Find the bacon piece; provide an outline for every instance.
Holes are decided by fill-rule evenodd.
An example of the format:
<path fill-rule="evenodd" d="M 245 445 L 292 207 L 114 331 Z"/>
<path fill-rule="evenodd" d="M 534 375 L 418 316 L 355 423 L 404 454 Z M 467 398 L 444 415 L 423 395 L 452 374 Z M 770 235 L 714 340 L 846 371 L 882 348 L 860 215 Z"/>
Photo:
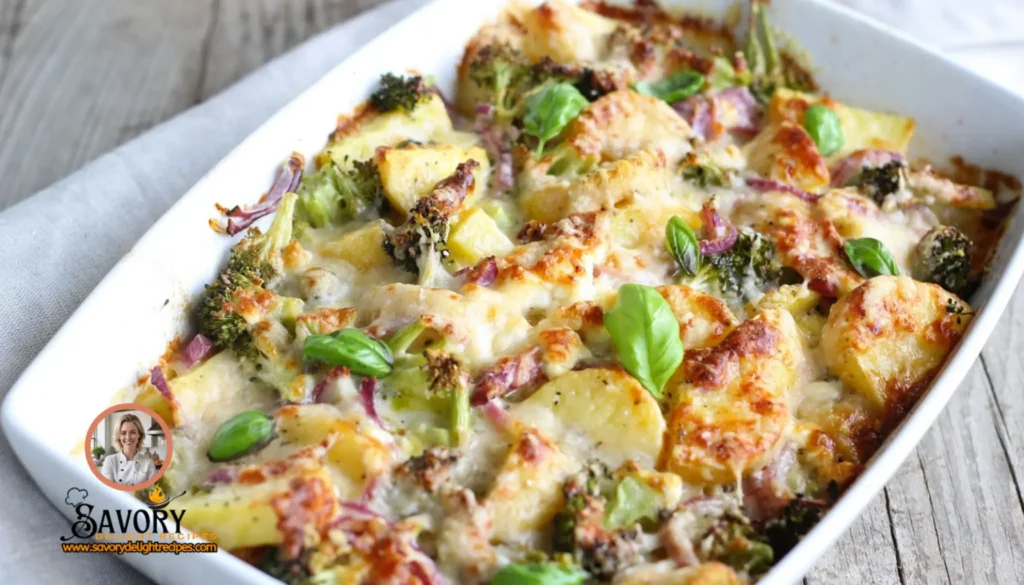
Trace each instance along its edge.
<path fill-rule="evenodd" d="M 213 342 L 199 332 L 186 346 L 183 355 L 185 365 L 190 368 L 207 357 L 214 348 Z"/>
<path fill-rule="evenodd" d="M 319 478 L 295 478 L 290 484 L 290 491 L 271 499 L 271 504 L 278 517 L 277 529 L 284 535 L 284 541 L 279 548 L 283 559 L 288 560 L 298 559 L 305 547 L 307 538 L 310 532 L 320 535 L 325 534 L 331 520 L 336 514 L 335 498 L 332 490 Z"/>
<path fill-rule="evenodd" d="M 455 273 L 456 278 L 460 276 L 465 277 L 467 283 L 474 283 L 481 286 L 487 287 L 494 283 L 498 275 L 498 268 L 495 256 L 491 256 L 481 260 L 476 266 L 464 268 Z"/>
<path fill-rule="evenodd" d="M 496 364 L 484 370 L 476 381 L 471 402 L 475 406 L 480 406 L 495 398 L 502 396 L 519 388 L 538 383 L 545 378 L 541 365 L 541 347 L 534 347 L 518 355 L 503 358 Z"/>

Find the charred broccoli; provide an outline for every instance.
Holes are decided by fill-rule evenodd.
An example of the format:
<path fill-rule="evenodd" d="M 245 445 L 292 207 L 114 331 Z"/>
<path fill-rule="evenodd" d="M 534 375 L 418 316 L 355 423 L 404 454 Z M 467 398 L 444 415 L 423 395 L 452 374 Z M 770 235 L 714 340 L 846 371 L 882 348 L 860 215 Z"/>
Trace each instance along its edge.
<path fill-rule="evenodd" d="M 257 228 L 251 228 L 245 238 L 232 248 L 227 266 L 215 281 L 206 287 L 206 295 L 199 311 L 199 330 L 219 348 L 232 350 L 256 372 L 256 376 L 284 393 L 296 375 L 300 374 L 297 364 L 291 365 L 280 357 L 280 352 L 273 341 L 302 311 L 303 303 L 301 299 L 280 296 L 268 288 L 277 279 L 281 269 L 281 250 L 291 242 L 293 218 L 297 196 L 293 193 L 287 193 L 283 197 L 269 230 L 265 235 Z"/>
<path fill-rule="evenodd" d="M 636 524 L 617 530 L 606 527 L 606 500 L 602 495 L 602 480 L 606 479 L 606 472 L 598 466 L 590 466 L 587 470 L 572 477 L 563 485 L 563 493 L 566 505 L 562 512 L 556 514 L 554 521 L 554 548 L 556 552 L 569 553 L 580 566 L 598 580 L 609 579 L 621 570 L 640 563 L 643 559 L 640 540 L 642 535 Z"/>
<path fill-rule="evenodd" d="M 691 183 L 703 188 L 710 186 L 722 186 L 728 184 L 729 180 L 726 171 L 716 166 L 708 164 L 696 164 L 684 168 L 682 172 L 683 179 Z"/>
<path fill-rule="evenodd" d="M 898 161 L 892 161 L 881 166 L 875 167 L 865 167 L 851 183 L 856 186 L 880 206 L 882 206 L 886 197 L 900 190 L 905 175 L 903 162 Z"/>
<path fill-rule="evenodd" d="M 483 48 L 474 56 L 470 63 L 469 70 L 470 79 L 478 86 L 489 93 L 489 103 L 494 107 L 495 117 L 499 120 L 508 120 L 516 117 L 521 111 L 526 94 L 541 82 L 532 64 L 518 51 L 507 45 L 491 45 Z"/>
<path fill-rule="evenodd" d="M 377 167 L 371 160 L 354 162 L 351 169 L 343 171 L 336 165 L 330 162 L 314 173 L 304 177 L 298 190 L 299 202 L 297 217 L 318 228 L 334 223 L 341 223 L 348 221 L 361 214 L 364 210 L 379 207 L 382 201 L 383 188 Z"/>
<path fill-rule="evenodd" d="M 412 111 L 420 100 L 427 92 L 423 79 L 419 76 L 405 77 L 387 73 L 381 76 L 379 88 L 371 95 L 370 102 L 373 107 L 382 113 L 398 110 Z"/>
<path fill-rule="evenodd" d="M 776 281 L 780 277 L 781 270 L 775 259 L 774 248 L 771 242 L 753 230 L 744 228 L 740 230 L 735 244 L 728 250 L 720 254 L 706 255 L 702 266 L 696 276 L 687 279 L 682 282 L 694 288 L 727 297 L 735 303 L 740 304 L 754 300 L 759 292 Z"/>
<path fill-rule="evenodd" d="M 918 280 L 938 284 L 948 291 L 962 297 L 969 296 L 975 284 L 971 274 L 973 242 L 962 232 L 953 226 L 939 225 L 928 231 L 916 247 L 914 275 Z"/>
<path fill-rule="evenodd" d="M 442 264 L 448 256 L 447 241 L 450 220 L 460 208 L 467 195 L 474 187 L 473 171 L 479 166 L 476 161 L 471 160 L 459 164 L 453 174 L 439 182 L 430 195 L 421 198 L 411 210 L 407 222 L 386 234 L 383 243 L 384 249 L 401 268 L 419 275 L 419 284 L 430 287 L 446 272 Z"/>
<path fill-rule="evenodd" d="M 781 558 L 797 545 L 801 539 L 805 536 L 824 515 L 827 510 L 827 506 L 824 502 L 798 497 L 788 503 L 778 518 L 769 521 L 765 524 L 763 532 L 775 558 Z"/>
<path fill-rule="evenodd" d="M 390 376 L 386 379 L 388 386 L 398 392 L 403 402 L 413 405 L 419 409 L 447 409 L 449 443 L 456 446 L 465 442 L 471 429 L 470 408 L 470 374 L 457 359 L 444 349 L 436 347 L 428 347 L 419 354 L 412 356 L 403 356 Z"/>

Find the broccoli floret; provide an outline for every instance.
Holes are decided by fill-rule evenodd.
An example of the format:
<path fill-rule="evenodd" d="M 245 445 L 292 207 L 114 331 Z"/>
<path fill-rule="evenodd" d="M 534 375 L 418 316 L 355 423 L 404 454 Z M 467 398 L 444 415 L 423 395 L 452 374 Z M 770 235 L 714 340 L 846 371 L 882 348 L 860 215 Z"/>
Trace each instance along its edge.
<path fill-rule="evenodd" d="M 311 575 L 309 570 L 301 559 L 288 560 L 283 558 L 278 547 L 268 547 L 258 565 L 259 569 L 288 585 L 306 585 L 310 583 Z"/>
<path fill-rule="evenodd" d="M 459 164 L 454 173 L 437 184 L 431 194 L 418 200 L 405 223 L 386 234 L 383 243 L 384 250 L 403 269 L 418 274 L 420 285 L 433 286 L 447 274 L 442 262 L 448 258 L 447 241 L 451 219 L 460 208 L 468 193 L 474 186 L 473 171 L 479 166 L 476 161 L 471 160 Z"/>
<path fill-rule="evenodd" d="M 605 522 L 607 500 L 601 495 L 607 479 L 607 472 L 601 467 L 592 465 L 582 472 L 571 477 L 563 486 L 565 508 L 555 516 L 553 548 L 557 552 L 570 554 L 576 563 L 598 580 L 607 580 L 623 569 L 643 562 L 640 539 L 642 534 L 636 525 L 617 530 L 607 528 Z"/>
<path fill-rule="evenodd" d="M 370 102 L 379 112 L 384 113 L 397 110 L 412 111 L 420 100 L 427 93 L 422 77 L 418 76 L 403 77 L 387 73 L 381 76 L 379 88 L 371 95 Z"/>
<path fill-rule="evenodd" d="M 892 161 L 881 166 L 864 168 L 851 183 L 856 186 L 873 200 L 881 207 L 886 197 L 900 190 L 904 182 L 905 172 L 903 163 L 899 161 Z"/>
<path fill-rule="evenodd" d="M 749 71 L 752 77 L 751 90 L 757 100 L 763 104 L 767 104 L 776 89 L 783 87 L 805 91 L 814 89 L 814 84 L 810 76 L 791 59 L 779 52 L 774 34 L 766 16 L 765 7 L 767 0 L 751 0 L 750 24 L 744 52 Z"/>
<path fill-rule="evenodd" d="M 824 502 L 798 497 L 788 503 L 778 518 L 769 521 L 765 524 L 763 532 L 775 558 L 781 558 L 796 546 L 799 542 L 814 526 L 824 515 L 827 510 L 827 506 Z"/>
<path fill-rule="evenodd" d="M 470 63 L 469 70 L 470 79 L 478 86 L 489 92 L 489 102 L 494 108 L 496 119 L 507 120 L 514 118 L 521 112 L 525 95 L 540 82 L 533 66 L 520 52 L 507 45 L 491 45 L 483 48 L 474 56 Z"/>
<path fill-rule="evenodd" d="M 297 365 L 288 365 L 281 358 L 272 340 L 281 328 L 294 323 L 294 319 L 302 311 L 303 303 L 301 299 L 280 296 L 268 288 L 274 283 L 281 271 L 281 250 L 291 242 L 293 219 L 297 196 L 293 193 L 286 193 L 282 199 L 271 226 L 265 235 L 257 228 L 250 229 L 245 238 L 233 247 L 227 265 L 215 282 L 206 286 L 206 295 L 199 311 L 199 330 L 219 348 L 232 350 L 255 372 L 257 377 L 283 392 L 299 372 Z M 272 323 L 271 328 L 260 324 L 266 322 Z"/>
<path fill-rule="evenodd" d="M 683 179 L 700 187 L 705 188 L 709 186 L 725 186 L 729 181 L 726 172 L 719 167 L 708 164 L 696 164 L 684 168 L 682 172 Z"/>
<path fill-rule="evenodd" d="M 735 244 L 727 251 L 720 254 L 704 256 L 704 263 L 696 276 L 687 278 L 685 276 L 681 282 L 695 289 L 726 297 L 737 305 L 756 300 L 763 290 L 777 281 L 781 273 L 781 269 L 775 259 L 774 247 L 770 241 L 754 231 L 745 228 L 740 230 Z"/>
<path fill-rule="evenodd" d="M 973 242 L 962 232 L 953 226 L 940 225 L 931 229 L 917 245 L 915 254 L 914 275 L 918 280 L 938 284 L 948 291 L 962 297 L 969 296 L 975 286 L 975 282 L 971 274 Z"/>
<path fill-rule="evenodd" d="M 383 200 L 383 187 L 377 167 L 371 160 L 354 162 L 351 169 L 343 171 L 336 165 L 330 162 L 316 172 L 305 176 L 298 190 L 299 200 L 298 219 L 308 222 L 312 227 L 319 228 L 334 223 L 343 223 L 356 217 L 366 210 L 379 208 Z"/>
<path fill-rule="evenodd" d="M 748 518 L 736 510 L 729 510 L 721 518 L 717 519 L 697 541 L 699 555 L 706 560 L 716 560 L 729 565 L 737 570 L 751 574 L 759 574 L 769 570 L 775 557 L 773 549 L 757 532 Z"/>
<path fill-rule="evenodd" d="M 448 425 L 448 435 L 452 445 L 463 444 L 468 437 L 471 429 L 470 406 L 470 374 L 457 359 L 444 349 L 439 347 L 429 347 L 417 355 L 403 357 L 396 368 L 386 380 L 389 387 L 397 391 L 405 403 L 429 409 L 447 409 Z"/>

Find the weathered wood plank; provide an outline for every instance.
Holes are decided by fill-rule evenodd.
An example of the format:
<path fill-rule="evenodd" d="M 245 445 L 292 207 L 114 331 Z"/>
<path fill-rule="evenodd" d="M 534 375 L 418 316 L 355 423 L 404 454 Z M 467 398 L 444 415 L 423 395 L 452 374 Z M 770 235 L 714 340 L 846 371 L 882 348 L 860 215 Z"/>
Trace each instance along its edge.
<path fill-rule="evenodd" d="M 199 69 L 201 44 L 212 15 L 208 0 L 165 2 L 158 0 L 105 3 L 101 10 L 95 4 L 78 0 L 27 1 L 19 11 L 20 2 L 10 9 L 4 11 L 10 56 L 0 87 L 0 173 L 6 180 L 0 195 L 0 209 L 59 179 L 91 159 L 192 104 Z M 12 22 L 6 23 L 6 14 L 12 14 Z"/>
<path fill-rule="evenodd" d="M 902 473 L 889 488 L 891 493 L 900 492 L 900 498 L 893 498 L 893 525 L 907 583 L 1020 583 L 1020 575 L 1024 575 L 1024 513 L 1019 504 L 1011 466 L 1000 444 L 998 415 L 989 384 L 980 362 L 973 366 L 964 384 L 917 449 L 918 461 L 910 460 L 910 473 Z"/>
<path fill-rule="evenodd" d="M 888 516 L 886 495 L 882 493 L 877 497 L 834 548 L 824 556 L 805 581 L 807 585 L 869 584 L 876 585 L 900 585 L 900 579 L 897 558 Z"/>
<path fill-rule="evenodd" d="M 194 0 L 187 2 L 163 2 L 159 0 L 105 2 L 102 10 L 79 0 L 0 0 L 0 133 L 0 175 L 6 178 L 0 197 L 0 210 L 69 174 L 88 161 L 221 90 L 269 60 L 319 32 L 379 4 L 384 0 Z"/>
<path fill-rule="evenodd" d="M 312 36 L 383 2 L 383 0 L 218 0 L 216 24 L 207 58 L 207 69 L 197 98 L 206 99 L 250 71 Z"/>
<path fill-rule="evenodd" d="M 1019 505 L 1024 508 L 1024 496 L 1021 484 L 1024 479 L 1024 402 L 1020 392 L 1024 385 L 1024 363 L 1021 358 L 1024 353 L 1024 285 L 1018 287 L 1015 293 L 982 353 L 982 359 L 985 371 L 990 380 L 995 403 L 1001 443 L 993 446 L 1003 448 L 1014 472 L 1013 478 Z"/>

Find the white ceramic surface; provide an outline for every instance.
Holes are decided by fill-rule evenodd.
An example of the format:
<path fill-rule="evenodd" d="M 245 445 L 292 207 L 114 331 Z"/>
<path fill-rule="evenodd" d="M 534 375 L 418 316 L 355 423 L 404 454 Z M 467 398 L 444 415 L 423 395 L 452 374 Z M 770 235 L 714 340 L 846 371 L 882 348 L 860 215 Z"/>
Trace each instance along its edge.
<path fill-rule="evenodd" d="M 438 0 L 401 22 L 327 75 L 272 118 L 215 167 L 152 228 L 100 284 L 40 354 L 7 395 L 0 420 L 15 451 L 49 500 L 70 518 L 72 511 L 63 501 L 70 486 L 89 489 L 89 501 L 102 508 L 140 506 L 132 497 L 103 487 L 89 472 L 82 457 L 71 455 L 94 415 L 110 404 L 114 390 L 129 386 L 150 367 L 172 338 L 189 332 L 187 305 L 218 272 L 231 241 L 212 232 L 205 221 L 214 215 L 214 205 L 250 202 L 267 189 L 280 162 L 294 149 L 309 156 L 321 148 L 339 113 L 351 109 L 371 91 L 380 72 L 413 69 L 434 75 L 443 88 L 451 89 L 456 64 L 464 44 L 480 24 L 500 11 L 503 1 Z M 1024 176 L 1024 136 L 1024 100 L 890 29 L 820 0 L 775 0 L 770 19 L 813 56 L 818 79 L 833 96 L 854 105 L 912 115 L 919 125 L 910 156 L 942 161 L 957 153 L 981 165 Z M 993 329 L 1024 268 L 1021 221 L 1017 218 L 1003 242 L 989 279 L 971 301 L 981 309 L 957 351 L 926 395 L 825 519 L 761 581 L 761 585 L 780 585 L 798 581 L 854 520 L 909 454 L 955 391 Z M 159 583 L 271 583 L 275 581 L 224 552 L 214 555 L 127 555 L 123 558 Z M 735 0 L 702 0 L 696 4 L 711 15 L 722 15 Z"/>

